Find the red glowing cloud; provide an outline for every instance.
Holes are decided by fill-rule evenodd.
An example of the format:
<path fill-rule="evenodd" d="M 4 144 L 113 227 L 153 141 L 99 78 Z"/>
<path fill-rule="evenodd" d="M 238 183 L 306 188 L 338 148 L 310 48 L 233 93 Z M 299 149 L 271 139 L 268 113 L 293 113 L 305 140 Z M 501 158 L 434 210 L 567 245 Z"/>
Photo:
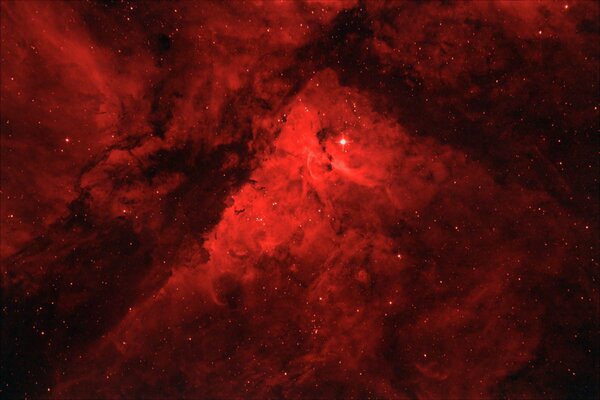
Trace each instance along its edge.
<path fill-rule="evenodd" d="M 30 3 L 2 3 L 2 271 L 3 275 L 2 390 L 8 397 L 95 398 L 595 398 L 598 393 L 598 295 L 596 283 L 597 168 L 593 136 L 598 128 L 598 3 L 495 3 L 274 2 L 270 3 Z"/>

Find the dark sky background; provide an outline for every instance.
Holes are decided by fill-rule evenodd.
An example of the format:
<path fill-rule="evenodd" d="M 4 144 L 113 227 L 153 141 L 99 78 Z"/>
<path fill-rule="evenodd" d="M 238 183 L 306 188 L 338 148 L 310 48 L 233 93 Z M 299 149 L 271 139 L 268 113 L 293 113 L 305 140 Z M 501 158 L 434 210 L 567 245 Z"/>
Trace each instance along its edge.
<path fill-rule="evenodd" d="M 598 174 L 600 3 L 595 1 L 385 2 L 267 0 L 262 2 L 68 2 L 2 1 L 1 8 L 1 204 L 2 328 L 1 398 L 47 398 L 340 399 L 595 399 L 599 397 Z"/>

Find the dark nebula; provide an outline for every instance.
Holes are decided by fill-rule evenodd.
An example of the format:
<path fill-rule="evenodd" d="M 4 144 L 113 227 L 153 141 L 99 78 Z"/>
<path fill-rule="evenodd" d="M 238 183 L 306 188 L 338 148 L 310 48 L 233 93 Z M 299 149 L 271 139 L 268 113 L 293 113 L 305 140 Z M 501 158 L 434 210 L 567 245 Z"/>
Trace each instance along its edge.
<path fill-rule="evenodd" d="M 1 209 L 2 295 L 1 398 L 152 399 L 595 399 L 599 398 L 598 137 L 599 128 L 600 3 L 596 1 L 386 2 L 269 0 L 265 1 L 103 2 L 1 1 Z"/>

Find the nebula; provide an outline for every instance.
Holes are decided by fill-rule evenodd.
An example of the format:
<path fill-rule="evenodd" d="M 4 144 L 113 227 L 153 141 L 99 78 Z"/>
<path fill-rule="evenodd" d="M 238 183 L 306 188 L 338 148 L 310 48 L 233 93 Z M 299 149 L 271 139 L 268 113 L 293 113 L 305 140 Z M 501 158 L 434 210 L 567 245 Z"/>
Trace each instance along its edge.
<path fill-rule="evenodd" d="M 1 392 L 2 398 L 111 399 L 179 398 L 200 399 L 597 399 L 600 395 L 598 258 L 600 87 L 600 2 L 492 1 L 456 2 L 267 0 L 239 2 L 7 1 L 1 2 L 1 269 L 2 273 Z"/>

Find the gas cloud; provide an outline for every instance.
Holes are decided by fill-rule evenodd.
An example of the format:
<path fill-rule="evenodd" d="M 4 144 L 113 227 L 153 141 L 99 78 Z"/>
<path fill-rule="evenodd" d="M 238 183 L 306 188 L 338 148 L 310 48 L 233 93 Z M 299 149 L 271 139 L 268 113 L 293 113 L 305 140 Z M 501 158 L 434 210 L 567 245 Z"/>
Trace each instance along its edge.
<path fill-rule="evenodd" d="M 442 2 L 269 0 L 232 2 L 6 1 L 1 3 L 1 195 L 2 347 L 0 392 L 3 398 L 380 399 L 595 399 L 599 397 L 598 177 L 600 3 L 589 1 L 512 1 Z"/>

